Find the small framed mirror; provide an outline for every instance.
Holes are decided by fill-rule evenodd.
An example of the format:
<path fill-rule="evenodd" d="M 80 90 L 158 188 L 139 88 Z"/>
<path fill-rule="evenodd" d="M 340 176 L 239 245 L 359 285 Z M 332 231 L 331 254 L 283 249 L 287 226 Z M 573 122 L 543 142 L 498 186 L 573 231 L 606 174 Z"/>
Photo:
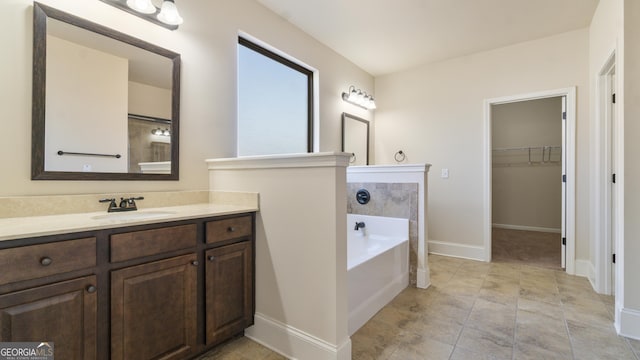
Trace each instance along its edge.
<path fill-rule="evenodd" d="M 179 180 L 179 147 L 180 55 L 171 51 L 36 2 L 34 8 L 32 133 L 32 180 Z"/>
<path fill-rule="evenodd" d="M 353 154 L 352 155 L 349 161 L 351 165 L 369 165 L 369 121 L 347 113 L 342 113 L 342 151 L 345 152 Z"/>

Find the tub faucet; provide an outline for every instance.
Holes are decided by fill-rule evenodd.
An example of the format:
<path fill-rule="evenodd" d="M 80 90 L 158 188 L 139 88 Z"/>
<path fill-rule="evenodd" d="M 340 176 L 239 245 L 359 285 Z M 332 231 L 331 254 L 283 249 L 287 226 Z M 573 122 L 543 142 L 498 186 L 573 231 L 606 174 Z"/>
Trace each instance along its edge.
<path fill-rule="evenodd" d="M 365 223 L 363 222 L 357 222 L 356 221 L 354 230 L 357 231 L 363 228 L 365 228 Z"/>

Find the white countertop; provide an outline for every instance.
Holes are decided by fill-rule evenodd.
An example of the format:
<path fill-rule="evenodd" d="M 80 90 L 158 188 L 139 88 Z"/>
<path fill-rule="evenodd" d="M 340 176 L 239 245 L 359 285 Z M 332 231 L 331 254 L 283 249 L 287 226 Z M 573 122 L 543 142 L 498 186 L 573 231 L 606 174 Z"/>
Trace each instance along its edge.
<path fill-rule="evenodd" d="M 258 207 L 243 205 L 231 205 L 208 203 L 199 204 L 141 209 L 131 212 L 118 212 L 109 214 L 105 211 L 99 212 L 79 213 L 59 215 L 24 217 L 4 218 L 0 219 L 0 241 L 12 240 L 16 239 L 96 230 L 157 223 L 173 221 L 234 214 L 258 211 Z M 124 214 L 132 214 L 132 218 L 123 218 Z M 152 216 L 147 218 L 143 217 L 145 213 Z"/>

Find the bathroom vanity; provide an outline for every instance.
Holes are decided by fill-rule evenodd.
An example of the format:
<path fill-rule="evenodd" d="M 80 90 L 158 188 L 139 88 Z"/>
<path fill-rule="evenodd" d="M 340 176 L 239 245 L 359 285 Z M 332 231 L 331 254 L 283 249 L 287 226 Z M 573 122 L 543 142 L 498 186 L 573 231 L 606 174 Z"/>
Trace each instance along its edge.
<path fill-rule="evenodd" d="M 42 236 L 0 236 L 0 340 L 4 342 L 17 341 L 48 341 L 54 343 L 55 357 L 61 359 L 182 359 L 191 358 L 238 334 L 253 323 L 254 305 L 255 211 L 226 211 L 221 214 L 196 212 L 193 218 L 179 211 L 173 216 L 168 213 L 155 219 L 133 220 L 94 216 L 86 230 L 76 231 L 47 230 L 50 234 Z M 35 217 L 20 220 L 45 223 L 52 217 Z M 60 216 L 72 222 L 83 222 L 70 215 Z"/>

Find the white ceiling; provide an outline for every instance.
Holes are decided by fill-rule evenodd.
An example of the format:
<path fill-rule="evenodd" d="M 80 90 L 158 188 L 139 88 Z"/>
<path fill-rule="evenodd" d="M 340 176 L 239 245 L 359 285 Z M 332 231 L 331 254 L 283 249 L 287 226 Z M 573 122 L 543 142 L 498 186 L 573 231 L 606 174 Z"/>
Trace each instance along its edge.
<path fill-rule="evenodd" d="M 599 0 L 256 0 L 343 56 L 374 76 L 396 72 L 419 65 L 483 51 L 574 30 L 588 26 Z"/>

